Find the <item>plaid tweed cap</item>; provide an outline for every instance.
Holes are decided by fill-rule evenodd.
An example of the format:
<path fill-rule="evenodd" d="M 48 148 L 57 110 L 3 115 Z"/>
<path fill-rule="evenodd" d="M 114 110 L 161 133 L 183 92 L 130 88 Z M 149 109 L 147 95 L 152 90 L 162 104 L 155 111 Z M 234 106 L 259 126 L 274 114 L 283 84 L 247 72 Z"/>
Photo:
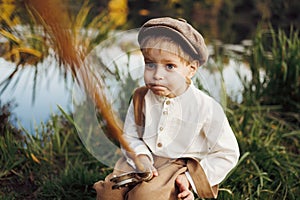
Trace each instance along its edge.
<path fill-rule="evenodd" d="M 163 36 L 169 37 L 181 46 L 183 50 L 187 53 L 193 58 L 199 61 L 200 66 L 206 62 L 208 58 L 208 51 L 204 40 L 201 34 L 194 28 L 185 20 L 180 18 L 181 19 L 176 19 L 168 17 L 164 17 L 158 18 L 151 19 L 144 24 L 141 28 L 138 34 L 138 41 L 141 47 L 143 40 L 148 36 L 152 37 Z"/>

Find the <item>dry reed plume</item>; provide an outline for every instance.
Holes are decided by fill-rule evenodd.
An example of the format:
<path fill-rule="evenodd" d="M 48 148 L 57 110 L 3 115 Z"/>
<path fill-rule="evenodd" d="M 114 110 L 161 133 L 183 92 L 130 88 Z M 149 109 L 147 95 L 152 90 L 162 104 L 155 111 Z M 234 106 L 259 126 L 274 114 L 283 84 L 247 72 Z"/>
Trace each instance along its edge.
<path fill-rule="evenodd" d="M 112 107 L 108 101 L 104 92 L 102 82 L 95 75 L 88 66 L 84 64 L 83 59 L 86 55 L 80 55 L 78 52 L 78 48 L 75 41 L 74 41 L 70 32 L 71 22 L 65 7 L 60 0 L 28 0 L 26 3 L 32 13 L 34 18 L 42 25 L 46 32 L 50 37 L 52 44 L 58 55 L 59 59 L 63 62 L 63 66 L 67 68 L 67 70 L 71 71 L 73 76 L 82 88 L 84 88 L 86 92 L 93 101 L 107 125 L 107 135 L 113 139 L 119 142 L 122 147 L 128 152 L 133 155 L 133 158 L 138 168 L 142 170 L 143 168 L 139 161 L 137 159 L 132 150 L 122 135 L 122 130 L 123 124 L 114 113 Z"/>

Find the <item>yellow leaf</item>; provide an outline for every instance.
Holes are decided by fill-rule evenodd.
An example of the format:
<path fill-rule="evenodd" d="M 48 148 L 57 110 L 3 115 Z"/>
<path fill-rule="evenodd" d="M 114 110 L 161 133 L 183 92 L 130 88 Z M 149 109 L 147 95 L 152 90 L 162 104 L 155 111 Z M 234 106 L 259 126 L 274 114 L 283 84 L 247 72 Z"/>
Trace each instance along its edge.
<path fill-rule="evenodd" d="M 127 4 L 127 0 L 110 0 L 108 4 L 109 15 L 111 19 L 114 23 L 115 25 L 119 26 L 125 24 L 127 20 L 128 8 Z"/>
<path fill-rule="evenodd" d="M 2 35 L 11 41 L 12 41 L 18 44 L 21 43 L 21 40 L 9 32 L 5 30 L 1 29 L 0 30 L 0 34 Z"/>
<path fill-rule="evenodd" d="M 40 162 L 36 156 L 32 153 L 30 154 L 32 159 L 33 159 L 33 161 L 39 164 L 40 164 Z"/>
<path fill-rule="evenodd" d="M 30 48 L 22 47 L 17 48 L 17 50 L 19 51 L 17 52 L 29 54 L 37 57 L 40 58 L 42 57 L 42 53 L 40 51 Z"/>

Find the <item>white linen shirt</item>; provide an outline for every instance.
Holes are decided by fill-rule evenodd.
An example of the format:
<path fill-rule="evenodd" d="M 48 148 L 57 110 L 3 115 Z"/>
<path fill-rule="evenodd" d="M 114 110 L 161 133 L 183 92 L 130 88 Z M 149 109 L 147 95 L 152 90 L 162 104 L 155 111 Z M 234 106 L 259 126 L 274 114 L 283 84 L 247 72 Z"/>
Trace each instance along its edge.
<path fill-rule="evenodd" d="M 178 158 L 189 157 L 197 158 L 205 173 L 211 186 L 219 184 L 236 164 L 239 157 L 239 150 L 237 141 L 221 106 L 215 100 L 204 93 L 191 84 L 183 94 L 174 98 L 169 98 L 156 95 L 150 90 L 145 94 L 143 113 L 145 117 L 145 130 L 140 140 L 134 118 L 134 113 L 133 102 L 130 103 L 124 126 L 124 135 L 130 146 L 138 155 L 145 154 L 153 161 L 151 153 L 158 156 L 174 159 Z M 127 156 L 128 163 L 135 167 L 133 161 Z"/>

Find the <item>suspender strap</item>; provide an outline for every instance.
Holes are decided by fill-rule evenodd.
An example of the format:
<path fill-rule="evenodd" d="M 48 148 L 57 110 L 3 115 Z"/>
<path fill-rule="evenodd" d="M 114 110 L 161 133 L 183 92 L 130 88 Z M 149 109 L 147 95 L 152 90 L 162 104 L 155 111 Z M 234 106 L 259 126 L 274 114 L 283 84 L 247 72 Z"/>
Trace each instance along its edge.
<path fill-rule="evenodd" d="M 209 183 L 206 175 L 198 160 L 192 158 L 188 158 L 187 161 L 187 167 L 190 174 L 196 187 L 197 192 L 200 197 L 205 198 L 217 198 L 218 192 L 218 185 L 211 187 Z"/>
<path fill-rule="evenodd" d="M 145 119 L 143 113 L 144 102 L 144 98 L 148 90 L 149 89 L 145 86 L 142 87 L 138 88 L 137 88 L 134 93 L 133 96 L 134 114 L 135 118 L 135 122 L 137 126 L 137 131 L 140 138 L 142 138 L 144 129 Z"/>

